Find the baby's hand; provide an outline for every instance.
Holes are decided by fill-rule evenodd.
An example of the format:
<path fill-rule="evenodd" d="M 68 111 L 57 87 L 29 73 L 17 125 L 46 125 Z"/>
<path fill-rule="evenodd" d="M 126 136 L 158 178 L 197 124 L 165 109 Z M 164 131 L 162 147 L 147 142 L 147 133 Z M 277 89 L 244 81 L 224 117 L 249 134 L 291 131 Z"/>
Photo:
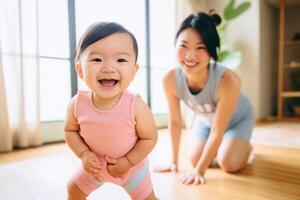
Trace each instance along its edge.
<path fill-rule="evenodd" d="M 117 159 L 109 158 L 111 157 L 106 156 L 107 164 L 107 170 L 110 175 L 114 177 L 118 177 L 122 175 L 128 171 L 132 166 L 131 165 L 127 159 L 126 157 L 122 157 Z"/>
<path fill-rule="evenodd" d="M 89 173 L 95 176 L 97 176 L 102 170 L 103 169 L 97 156 L 93 152 L 89 151 L 86 151 L 82 153 L 80 157 L 82 161 L 83 168 Z"/>

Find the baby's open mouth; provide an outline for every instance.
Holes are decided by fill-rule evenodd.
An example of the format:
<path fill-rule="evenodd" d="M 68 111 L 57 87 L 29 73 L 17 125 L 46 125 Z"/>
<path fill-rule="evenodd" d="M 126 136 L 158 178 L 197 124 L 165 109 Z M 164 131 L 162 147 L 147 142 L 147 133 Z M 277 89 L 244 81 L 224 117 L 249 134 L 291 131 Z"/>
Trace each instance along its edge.
<path fill-rule="evenodd" d="M 99 82 L 99 83 L 104 86 L 112 86 L 116 85 L 119 81 L 120 80 L 112 79 L 101 79 L 97 81 Z"/>

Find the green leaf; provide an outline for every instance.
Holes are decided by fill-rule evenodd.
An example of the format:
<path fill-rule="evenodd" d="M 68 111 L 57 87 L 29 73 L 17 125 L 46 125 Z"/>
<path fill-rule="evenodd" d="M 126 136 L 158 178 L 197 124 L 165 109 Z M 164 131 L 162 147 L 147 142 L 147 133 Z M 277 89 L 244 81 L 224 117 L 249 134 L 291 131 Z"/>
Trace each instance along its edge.
<path fill-rule="evenodd" d="M 246 1 L 238 5 L 234 5 L 236 4 L 236 0 L 230 0 L 227 5 L 224 9 L 223 15 L 224 21 L 217 29 L 220 39 L 221 46 L 218 52 L 219 59 L 221 63 L 222 63 L 227 67 L 234 70 L 237 69 L 242 60 L 242 56 L 241 52 L 238 51 L 234 52 L 229 51 L 226 44 L 230 42 L 228 38 L 226 36 L 226 30 L 228 26 L 228 22 L 233 19 L 239 16 L 250 8 L 251 5 L 249 1 Z"/>
<path fill-rule="evenodd" d="M 221 62 L 227 58 L 230 54 L 231 53 L 227 50 L 224 50 L 220 52 L 218 56 Z"/>
<path fill-rule="evenodd" d="M 235 0 L 230 0 L 230 1 L 226 7 L 225 6 L 224 13 L 224 19 L 228 21 L 233 19 L 237 17 L 243 13 L 250 8 L 251 5 L 250 2 L 246 2 L 242 3 L 235 8 Z"/>

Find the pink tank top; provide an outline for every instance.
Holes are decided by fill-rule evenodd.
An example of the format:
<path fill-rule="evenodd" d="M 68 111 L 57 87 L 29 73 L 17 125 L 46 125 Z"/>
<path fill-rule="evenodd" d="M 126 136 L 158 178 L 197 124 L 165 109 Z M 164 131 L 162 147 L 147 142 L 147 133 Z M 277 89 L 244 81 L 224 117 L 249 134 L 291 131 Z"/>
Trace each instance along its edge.
<path fill-rule="evenodd" d="M 120 98 L 118 102 L 112 109 L 105 111 L 97 109 L 92 102 L 92 91 L 79 91 L 77 95 L 74 112 L 74 114 L 77 119 L 80 129 L 79 133 L 91 150 L 98 155 L 100 162 L 104 165 L 106 165 L 105 155 L 114 158 L 122 157 L 130 151 L 137 142 L 138 138 L 135 127 L 136 122 L 134 118 L 133 111 L 136 98 L 138 95 L 128 91 L 125 91 Z M 121 178 L 123 179 L 135 171 L 143 166 L 145 160 L 144 160 L 132 168 Z M 108 181 L 112 178 L 118 182 L 115 177 L 108 177 Z"/>

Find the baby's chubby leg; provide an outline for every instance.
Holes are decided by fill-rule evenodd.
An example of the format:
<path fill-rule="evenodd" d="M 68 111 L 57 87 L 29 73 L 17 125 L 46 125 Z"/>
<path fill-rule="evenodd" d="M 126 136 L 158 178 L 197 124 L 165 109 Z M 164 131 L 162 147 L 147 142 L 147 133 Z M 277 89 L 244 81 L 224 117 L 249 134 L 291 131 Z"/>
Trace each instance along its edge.
<path fill-rule="evenodd" d="M 68 200 L 85 200 L 87 197 L 87 195 L 80 190 L 78 186 L 77 186 L 73 180 L 71 180 L 68 184 Z"/>
<path fill-rule="evenodd" d="M 125 185 L 122 185 L 127 192 L 131 197 L 134 200 L 155 200 L 157 199 L 153 191 L 153 187 L 149 170 L 149 164 L 147 160 L 146 162 L 142 168 L 137 170 L 136 172 Z"/>
<path fill-rule="evenodd" d="M 85 200 L 90 193 L 94 191 L 98 188 L 103 184 L 103 181 L 100 180 L 95 176 L 89 173 L 84 170 L 79 170 L 69 182 L 68 185 L 68 200 Z"/>
<path fill-rule="evenodd" d="M 147 200 L 158 200 L 155 196 L 154 191 L 153 193 L 153 189 L 152 192 L 144 199 Z"/>

